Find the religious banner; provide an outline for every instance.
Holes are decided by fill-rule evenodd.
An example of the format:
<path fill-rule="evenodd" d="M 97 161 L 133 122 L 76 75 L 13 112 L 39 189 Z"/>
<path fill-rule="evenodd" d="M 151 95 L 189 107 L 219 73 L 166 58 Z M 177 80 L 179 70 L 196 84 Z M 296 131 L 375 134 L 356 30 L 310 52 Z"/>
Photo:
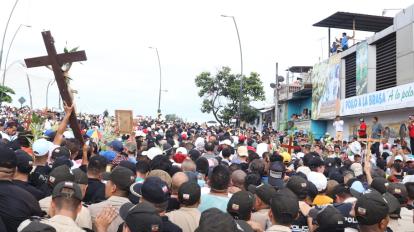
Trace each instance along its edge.
<path fill-rule="evenodd" d="M 368 93 L 367 92 L 368 72 L 368 44 L 365 40 L 357 45 L 356 52 L 356 94 L 357 96 Z"/>
<path fill-rule="evenodd" d="M 333 119 L 339 113 L 340 99 L 340 63 L 341 61 L 340 54 L 331 56 L 328 60 L 315 65 L 312 72 L 312 119 L 316 120 L 319 119 Z"/>
<path fill-rule="evenodd" d="M 119 133 L 124 134 L 130 134 L 133 130 L 133 112 L 130 110 L 116 110 L 115 113 L 116 121 L 116 125 Z"/>
<path fill-rule="evenodd" d="M 402 85 L 395 87 L 362 95 L 348 98 L 341 100 L 341 111 L 340 115 L 342 116 L 362 114 L 390 110 L 406 108 L 410 107 L 414 107 L 414 83 L 410 83 L 408 84 Z"/>

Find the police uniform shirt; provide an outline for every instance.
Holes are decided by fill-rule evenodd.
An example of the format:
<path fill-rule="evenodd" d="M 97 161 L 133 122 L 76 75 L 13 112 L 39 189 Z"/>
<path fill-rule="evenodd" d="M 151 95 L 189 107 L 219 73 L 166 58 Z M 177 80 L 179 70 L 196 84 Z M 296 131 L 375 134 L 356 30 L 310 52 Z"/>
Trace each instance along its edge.
<path fill-rule="evenodd" d="M 51 226 L 56 229 L 57 232 L 61 232 L 65 231 L 69 232 L 82 232 L 86 231 L 84 230 L 78 226 L 72 218 L 66 216 L 60 215 L 55 215 L 55 216 L 49 219 L 42 219 L 40 222 L 47 225 Z M 18 228 L 17 232 L 19 232 L 26 228 L 32 221 L 29 219 L 24 221 L 23 221 Z"/>
<path fill-rule="evenodd" d="M 334 204 L 333 206 L 340 211 L 343 216 L 344 216 L 345 228 L 349 228 L 358 229 L 358 222 L 355 217 L 350 216 L 350 213 L 352 209 L 353 204 L 351 203 L 343 203 L 339 204 Z"/>
<path fill-rule="evenodd" d="M 36 199 L 37 200 L 39 200 L 47 196 L 43 192 L 31 185 L 27 182 L 19 180 L 13 180 L 13 183 L 18 186 L 32 194 Z"/>
<path fill-rule="evenodd" d="M 88 229 L 92 229 L 92 218 L 89 209 L 82 205 L 81 211 L 79 213 L 76 218 L 75 222 L 79 227 Z M 49 214 L 49 209 L 51 204 L 52 198 L 50 195 L 49 197 L 43 198 L 43 199 L 39 201 L 40 206 L 42 210 Z"/>
<path fill-rule="evenodd" d="M 83 201 L 84 202 L 89 205 L 92 204 L 98 203 L 106 200 L 105 195 L 105 184 L 100 181 L 99 179 L 89 178 L 88 179 L 88 184 L 85 195 Z"/>
<path fill-rule="evenodd" d="M 0 180 L 0 218 L 4 223 L 7 230 L 11 232 L 16 231 L 20 223 L 25 220 L 32 216 L 44 216 L 35 197 L 25 190 L 17 186 L 10 181 L 4 180 Z"/>
<path fill-rule="evenodd" d="M 291 227 L 292 232 L 308 232 L 309 230 L 307 220 L 307 216 L 306 218 L 300 210 L 299 212 L 299 217 L 295 220 L 292 222 Z"/>

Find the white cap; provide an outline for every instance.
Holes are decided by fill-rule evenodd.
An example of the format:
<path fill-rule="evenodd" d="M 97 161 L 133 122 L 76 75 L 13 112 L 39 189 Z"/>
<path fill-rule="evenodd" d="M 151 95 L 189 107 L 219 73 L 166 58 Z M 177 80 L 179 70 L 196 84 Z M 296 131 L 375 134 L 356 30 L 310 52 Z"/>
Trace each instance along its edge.
<path fill-rule="evenodd" d="M 356 177 L 362 175 L 363 173 L 363 169 L 361 164 L 359 163 L 353 163 L 350 167 L 350 168 L 354 173 Z"/>
<path fill-rule="evenodd" d="M 296 157 L 300 159 L 304 157 L 306 155 L 302 152 L 298 152 L 296 155 Z"/>
<path fill-rule="evenodd" d="M 72 131 L 65 131 L 63 134 L 64 137 L 68 139 L 71 139 L 75 138 L 75 137 Z"/>
<path fill-rule="evenodd" d="M 157 147 L 153 147 L 151 148 L 147 151 L 146 155 L 151 161 L 155 156 L 159 155 L 162 155 L 163 153 L 161 149 Z"/>
<path fill-rule="evenodd" d="M 359 154 L 360 156 L 361 152 L 362 148 L 361 149 L 361 144 L 359 142 L 356 141 L 352 142 L 349 146 L 349 147 L 352 153 L 357 154 Z"/>
<path fill-rule="evenodd" d="M 315 185 L 319 192 L 320 192 L 326 189 L 327 185 L 327 180 L 323 173 L 315 172 L 312 171 L 307 175 L 308 181 L 312 182 Z"/>
<path fill-rule="evenodd" d="M 408 175 L 404 176 L 404 177 L 402 181 L 403 184 L 408 183 L 414 182 L 414 175 Z"/>
<path fill-rule="evenodd" d="M 39 139 L 33 142 L 35 143 L 32 144 L 32 148 L 35 156 L 42 156 L 47 155 L 52 144 L 52 143 L 48 141 L 45 139 Z"/>
<path fill-rule="evenodd" d="M 403 161 L 403 157 L 401 155 L 397 155 L 394 160 L 396 160 Z"/>
<path fill-rule="evenodd" d="M 178 149 L 177 147 L 176 153 L 180 153 L 185 155 L 189 154 L 188 153 L 187 149 L 183 147 L 179 147 Z"/>
<path fill-rule="evenodd" d="M 232 146 L 232 142 L 228 139 L 225 140 L 221 143 L 224 145 Z"/>

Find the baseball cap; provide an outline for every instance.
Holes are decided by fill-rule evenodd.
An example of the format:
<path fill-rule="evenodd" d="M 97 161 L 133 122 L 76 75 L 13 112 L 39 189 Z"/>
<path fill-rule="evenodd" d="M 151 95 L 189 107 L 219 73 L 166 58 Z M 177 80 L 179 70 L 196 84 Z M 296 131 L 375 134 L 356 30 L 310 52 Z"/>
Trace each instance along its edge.
<path fill-rule="evenodd" d="M 127 151 L 134 152 L 135 152 L 137 148 L 137 147 L 136 143 L 132 142 L 127 142 L 125 145 L 125 147 L 129 150 Z"/>
<path fill-rule="evenodd" d="M 333 199 L 335 199 L 337 195 L 342 194 L 350 194 L 350 192 L 349 187 L 344 184 L 339 184 L 337 185 L 333 188 L 332 193 Z"/>
<path fill-rule="evenodd" d="M 147 177 L 142 185 L 140 195 L 146 200 L 151 203 L 158 204 L 160 204 L 168 202 L 169 194 L 169 190 L 167 184 L 158 177 L 154 176 L 150 177 Z"/>
<path fill-rule="evenodd" d="M 360 225 L 373 225 L 379 223 L 382 219 L 386 218 L 388 214 L 389 208 L 388 204 L 380 193 L 374 190 L 362 195 L 357 201 L 355 205 L 355 215 L 357 220 Z"/>
<path fill-rule="evenodd" d="M 35 156 L 43 156 L 47 154 L 48 154 L 50 148 L 52 144 L 51 142 L 47 141 L 47 140 L 42 138 L 35 141 L 34 142 L 32 145 L 33 152 Z"/>
<path fill-rule="evenodd" d="M 286 184 L 286 187 L 290 189 L 299 199 L 303 199 L 306 198 L 308 191 L 308 189 L 307 180 L 299 176 L 291 176 Z"/>
<path fill-rule="evenodd" d="M 162 227 L 163 223 L 161 218 L 157 212 L 156 208 L 151 204 L 147 202 L 142 202 L 136 205 L 129 202 L 121 206 L 120 211 L 119 209 L 119 214 L 126 224 L 131 231 L 149 232 L 153 232 L 162 231 Z"/>
<path fill-rule="evenodd" d="M 182 152 L 174 154 L 173 159 L 175 162 L 180 164 L 184 162 L 183 161 L 187 158 L 187 154 L 181 153 Z"/>
<path fill-rule="evenodd" d="M 200 219 L 199 223 L 199 227 L 194 231 L 197 232 L 206 232 L 227 231 L 238 231 L 237 226 L 237 225 L 232 217 L 228 214 L 223 212 L 216 208 L 210 208 L 202 213 Z"/>
<path fill-rule="evenodd" d="M 86 173 L 79 168 L 77 168 L 72 170 L 74 177 L 75 180 L 74 181 L 75 183 L 80 184 L 87 185 L 88 183 L 88 177 Z"/>
<path fill-rule="evenodd" d="M 309 161 L 309 167 L 312 168 L 316 168 L 324 165 L 324 164 L 323 160 L 319 157 L 315 156 L 316 157 L 312 157 Z"/>
<path fill-rule="evenodd" d="M 345 228 L 344 216 L 342 215 L 340 211 L 331 205 L 328 205 L 320 210 L 317 214 L 316 216 L 316 220 L 318 224 L 318 231 L 321 232 L 329 232 L 334 231 Z"/>
<path fill-rule="evenodd" d="M 107 145 L 112 148 L 114 151 L 118 152 L 122 152 L 124 149 L 122 142 L 117 140 L 114 140 Z"/>
<path fill-rule="evenodd" d="M 321 173 L 312 171 L 307 175 L 308 181 L 312 182 L 316 187 L 319 192 L 320 192 L 326 189 L 327 184 L 327 180 L 325 176 Z"/>
<path fill-rule="evenodd" d="M 363 169 L 361 164 L 359 163 L 353 163 L 350 167 L 350 168 L 354 173 L 356 177 L 363 175 Z"/>
<path fill-rule="evenodd" d="M 201 189 L 197 182 L 191 182 L 189 181 L 184 183 L 179 187 L 178 192 L 178 198 L 180 203 L 187 206 L 195 205 L 200 200 L 201 194 Z"/>
<path fill-rule="evenodd" d="M 280 154 L 283 158 L 283 162 L 286 163 L 290 163 L 292 159 L 290 154 L 287 152 L 283 152 Z"/>
<path fill-rule="evenodd" d="M 365 191 L 365 189 L 361 181 L 357 180 L 355 180 L 355 182 L 354 180 L 350 186 L 349 185 L 350 192 L 353 196 L 357 198 L 361 196 Z"/>
<path fill-rule="evenodd" d="M 281 188 L 283 188 L 284 184 L 283 178 L 285 173 L 285 167 L 283 163 L 279 161 L 278 161 L 270 163 L 270 167 L 268 181 L 269 184 L 280 189 Z"/>
<path fill-rule="evenodd" d="M 248 151 L 247 146 L 239 146 L 237 150 L 237 152 L 238 156 L 243 157 L 247 157 L 248 155 Z"/>
<path fill-rule="evenodd" d="M 235 219 L 240 220 L 246 220 L 246 221 L 250 219 L 250 216 L 253 209 L 255 199 L 253 194 L 247 191 L 239 191 L 232 195 L 232 196 L 228 202 L 227 207 L 227 212 L 235 218 Z"/>
<path fill-rule="evenodd" d="M 115 184 L 120 190 L 124 190 L 125 191 L 129 190 L 130 185 L 135 181 L 135 175 L 132 171 L 127 168 L 119 166 L 117 166 L 117 167 L 113 169 L 109 176 L 109 180 Z"/>
<path fill-rule="evenodd" d="M 408 199 L 408 194 L 407 189 L 405 185 L 401 183 L 390 183 L 389 187 L 388 188 L 388 192 L 392 194 L 393 196 L 397 198 L 400 204 L 406 204 Z"/>
<path fill-rule="evenodd" d="M 66 165 L 62 165 L 55 168 L 50 172 L 48 181 L 51 186 L 56 186 L 58 183 L 66 181 L 73 182 L 74 182 L 75 178 L 69 167 Z"/>
<path fill-rule="evenodd" d="M 388 212 L 389 215 L 394 218 L 395 217 L 401 218 L 400 217 L 401 206 L 399 200 L 394 196 L 391 193 L 387 192 L 382 195 L 388 206 L 389 207 Z"/>
<path fill-rule="evenodd" d="M 385 178 L 381 177 L 375 177 L 372 182 L 370 186 L 373 190 L 374 189 L 380 193 L 383 194 L 386 192 L 389 185 L 389 183 Z"/>
<path fill-rule="evenodd" d="M 397 155 L 397 157 L 396 155 L 394 160 L 397 161 L 403 161 L 403 157 L 401 155 Z"/>
<path fill-rule="evenodd" d="M 268 184 L 262 184 L 258 186 L 253 185 L 249 185 L 248 188 L 248 189 L 251 193 L 256 194 L 258 198 L 264 202 L 265 204 L 269 205 L 270 203 L 271 198 L 276 194 L 276 189 L 272 186 Z"/>
<path fill-rule="evenodd" d="M 17 164 L 16 162 L 17 168 L 17 170 L 21 173 L 29 174 L 32 171 L 33 167 L 33 159 L 29 154 L 22 150 L 18 150 L 14 153 L 16 154 L 16 158 Z"/>
<path fill-rule="evenodd" d="M 142 155 L 146 156 L 151 160 L 153 160 L 154 157 L 158 155 L 162 155 L 163 153 L 163 152 L 160 148 L 156 147 L 153 147 L 151 148 L 147 151 L 142 153 Z"/>
<path fill-rule="evenodd" d="M 293 197 L 289 194 L 285 194 L 282 192 L 277 192 L 271 200 L 270 203 L 271 208 L 273 215 L 274 218 L 278 218 L 278 216 L 282 215 L 291 217 L 292 221 L 296 218 L 299 212 L 299 203 L 297 198 Z"/>
<path fill-rule="evenodd" d="M 180 153 L 184 155 L 187 155 L 188 153 L 187 149 L 183 147 L 179 147 L 178 149 L 177 147 L 176 153 Z"/>
<path fill-rule="evenodd" d="M 59 182 L 54 188 L 52 193 L 52 197 L 53 199 L 58 197 L 73 198 L 78 199 L 76 200 L 82 201 L 82 192 L 78 184 L 68 181 L 61 181 L 63 182 Z"/>
<path fill-rule="evenodd" d="M 101 151 L 99 154 L 104 157 L 105 157 L 107 161 L 111 161 L 116 157 L 116 153 L 114 151 L 108 150 L 106 151 Z"/>
<path fill-rule="evenodd" d="M 65 157 L 69 159 L 70 159 L 71 155 L 71 153 L 69 149 L 65 147 L 60 146 L 60 147 L 55 148 L 52 152 L 52 156 L 51 154 L 52 159 L 55 159 L 59 157 Z"/>

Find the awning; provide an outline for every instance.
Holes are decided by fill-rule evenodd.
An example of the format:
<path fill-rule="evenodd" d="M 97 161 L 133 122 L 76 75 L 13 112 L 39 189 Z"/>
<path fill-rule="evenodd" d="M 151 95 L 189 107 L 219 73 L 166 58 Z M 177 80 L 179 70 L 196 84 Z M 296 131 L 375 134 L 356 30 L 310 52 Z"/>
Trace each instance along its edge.
<path fill-rule="evenodd" d="M 314 68 L 311 66 L 294 66 L 290 67 L 286 70 L 291 72 L 294 73 L 307 73 L 310 69 Z"/>
<path fill-rule="evenodd" d="M 353 30 L 353 22 L 355 19 L 355 30 L 363 31 L 376 32 L 382 31 L 392 25 L 393 25 L 393 17 L 388 17 L 372 15 L 361 14 L 345 12 L 336 12 L 336 13 L 328 17 L 317 23 L 313 24 L 313 26 L 320 27 L 336 28 L 339 29 Z"/>

